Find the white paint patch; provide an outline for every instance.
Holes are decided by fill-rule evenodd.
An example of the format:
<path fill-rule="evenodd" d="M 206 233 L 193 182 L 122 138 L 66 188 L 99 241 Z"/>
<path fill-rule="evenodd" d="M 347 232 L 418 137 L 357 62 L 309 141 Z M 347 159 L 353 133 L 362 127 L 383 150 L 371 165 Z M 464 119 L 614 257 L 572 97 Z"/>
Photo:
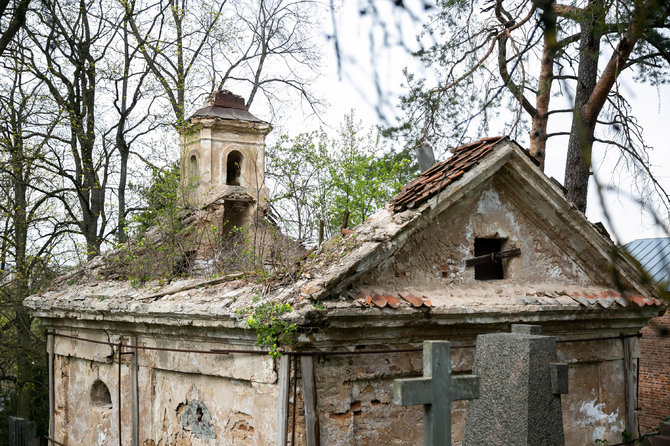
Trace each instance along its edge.
<path fill-rule="evenodd" d="M 477 204 L 477 213 L 487 215 L 498 214 L 508 222 L 507 228 L 501 227 L 497 229 L 499 233 L 498 235 L 503 238 L 514 238 L 518 240 L 522 238 L 520 232 L 520 227 L 516 219 L 515 213 L 501 202 L 498 192 L 492 187 L 491 187 L 482 193 Z"/>
<path fill-rule="evenodd" d="M 553 279 L 558 279 L 563 278 L 563 273 L 561 267 L 557 265 L 552 265 L 548 270 L 547 272 L 549 276 Z"/>
<path fill-rule="evenodd" d="M 477 209 L 477 213 L 488 214 L 494 212 L 499 211 L 502 206 L 498 193 L 492 188 L 489 188 L 482 194 L 478 202 Z"/>
<path fill-rule="evenodd" d="M 103 428 L 101 424 L 99 424 L 96 428 L 98 432 L 98 436 L 96 444 L 101 446 L 104 445 L 107 439 L 107 433 Z"/>
<path fill-rule="evenodd" d="M 617 422 L 618 418 L 618 411 L 609 414 L 604 412 L 604 403 L 596 403 L 597 399 L 587 402 L 582 402 L 578 413 L 584 414 L 587 418 L 583 420 L 579 420 L 584 424 L 580 425 L 585 428 L 587 424 L 593 426 L 596 423 L 603 422 L 612 424 Z"/>
<path fill-rule="evenodd" d="M 597 403 L 597 399 L 586 402 L 582 402 L 578 410 L 579 414 L 584 415 L 574 422 L 574 425 L 583 428 L 593 429 L 592 440 L 603 439 L 607 436 L 609 429 L 609 434 L 616 434 L 622 432 L 625 428 L 623 421 L 619 419 L 619 412 L 618 407 L 615 412 L 607 413 L 604 410 L 605 403 Z"/>

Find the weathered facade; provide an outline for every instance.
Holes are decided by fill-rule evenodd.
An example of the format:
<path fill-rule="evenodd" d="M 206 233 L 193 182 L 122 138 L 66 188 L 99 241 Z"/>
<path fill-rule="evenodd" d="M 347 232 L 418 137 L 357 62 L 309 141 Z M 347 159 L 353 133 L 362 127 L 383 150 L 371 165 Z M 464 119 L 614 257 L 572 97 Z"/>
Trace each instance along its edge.
<path fill-rule="evenodd" d="M 237 96 L 228 91 L 220 91 L 213 94 L 204 107 L 196 111 L 182 132 L 181 170 L 184 188 L 189 189 L 191 201 L 194 205 L 207 206 L 216 202 L 243 210 L 252 209 L 252 203 L 263 207 L 268 195 L 268 190 L 264 180 L 265 138 L 271 129 L 270 125 L 249 113 L 242 97 Z M 239 222 L 249 223 L 245 215 Z"/>
<path fill-rule="evenodd" d="M 168 285 L 137 289 L 128 283 L 104 281 L 104 258 L 61 280 L 59 285 L 24 302 L 48 327 L 52 361 L 53 437 L 65 444 L 119 444 L 119 434 L 125 444 L 158 445 L 252 445 L 283 444 L 293 434 L 297 444 L 311 444 L 315 432 L 322 445 L 421 444 L 423 409 L 392 404 L 392 379 L 421 374 L 421 341 L 428 339 L 451 340 L 453 373 L 471 372 L 476 335 L 507 330 L 513 322 L 540 324 L 544 333 L 558 337 L 558 361 L 569 363 L 569 394 L 562 397 L 566 445 L 589 445 L 597 439 L 620 441 L 622 431 L 635 429 L 638 330 L 665 308 L 638 279 L 634 268 L 623 258 L 616 259 L 617 282 L 611 274 L 612 243 L 565 200 L 560 189 L 542 174 L 520 147 L 505 138 L 491 138 L 456 149 L 452 157 L 421 175 L 390 203 L 349 235 L 330 241 L 302 264 L 296 282 L 259 283 L 238 274 L 212 280 L 201 276 Z M 269 302 L 288 303 L 295 309 L 285 319 L 298 324 L 300 336 L 279 361 L 253 346 L 257 336 L 244 325 L 245 314 Z M 452 404 L 454 441 L 462 439 L 467 401 Z M 499 259 L 482 267 L 466 265 L 466 260 L 483 255 Z"/>

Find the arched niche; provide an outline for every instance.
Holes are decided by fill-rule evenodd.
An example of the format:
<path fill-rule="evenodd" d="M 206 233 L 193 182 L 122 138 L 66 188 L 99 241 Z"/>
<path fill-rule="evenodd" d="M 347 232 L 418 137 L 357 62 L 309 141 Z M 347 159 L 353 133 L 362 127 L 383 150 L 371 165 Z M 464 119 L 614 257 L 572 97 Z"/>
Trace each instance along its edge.
<path fill-rule="evenodd" d="M 236 150 L 232 150 L 227 156 L 226 165 L 226 184 L 239 186 L 241 178 L 244 160 L 242 153 Z"/>
<path fill-rule="evenodd" d="M 110 392 L 106 384 L 102 381 L 98 379 L 93 384 L 91 387 L 90 394 L 91 402 L 94 407 L 107 408 L 112 408 L 112 401 Z"/>

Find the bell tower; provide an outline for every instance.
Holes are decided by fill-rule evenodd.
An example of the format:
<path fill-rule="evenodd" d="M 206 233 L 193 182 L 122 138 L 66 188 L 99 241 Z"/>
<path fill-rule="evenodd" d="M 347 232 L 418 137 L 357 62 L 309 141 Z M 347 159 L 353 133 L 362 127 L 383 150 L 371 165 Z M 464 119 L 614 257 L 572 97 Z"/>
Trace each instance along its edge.
<path fill-rule="evenodd" d="M 225 90 L 212 93 L 204 106 L 193 114 L 182 132 L 181 170 L 183 187 L 187 190 L 191 204 L 200 207 L 207 207 L 213 205 L 225 205 L 227 216 L 242 223 L 246 223 L 251 211 L 258 207 L 264 209 L 268 194 L 268 190 L 264 182 L 265 138 L 272 128 L 270 124 L 257 118 L 248 111 L 243 98 Z"/>

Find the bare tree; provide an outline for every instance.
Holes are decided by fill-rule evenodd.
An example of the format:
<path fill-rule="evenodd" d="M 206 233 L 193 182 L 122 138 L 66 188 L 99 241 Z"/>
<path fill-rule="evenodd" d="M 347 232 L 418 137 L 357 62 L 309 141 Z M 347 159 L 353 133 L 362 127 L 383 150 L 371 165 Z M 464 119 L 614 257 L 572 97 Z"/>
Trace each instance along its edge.
<path fill-rule="evenodd" d="M 544 162 L 547 139 L 561 135 L 569 135 L 569 151 L 567 159 L 565 184 L 569 199 L 584 212 L 593 143 L 601 141 L 622 149 L 621 155 L 631 160 L 635 168 L 646 175 L 649 171 L 644 143 L 617 84 L 620 73 L 628 67 L 636 67 L 639 80 L 664 81 L 670 61 L 670 41 L 665 34 L 670 27 L 670 7 L 666 2 L 651 0 L 634 2 L 590 0 L 583 6 L 547 1 L 505 3 L 500 0 L 492 0 L 482 4 L 475 2 L 438 2 L 438 10 L 425 31 L 436 39 L 436 44 L 418 54 L 427 66 L 435 70 L 439 80 L 436 86 L 428 86 L 424 80 L 408 74 L 411 92 L 402 102 L 408 118 L 394 130 L 405 136 L 418 148 L 450 141 L 450 145 L 461 141 L 475 125 L 481 134 L 489 130 L 491 116 L 507 115 L 505 131 L 509 134 L 519 133 L 530 120 L 530 151 L 540 162 Z M 549 119 L 559 113 L 573 114 L 571 129 L 548 133 Z M 573 104 L 569 107 L 560 109 L 551 106 L 552 94 L 558 91 Z M 652 175 L 647 177 L 667 206 L 669 197 Z M 595 131 L 599 124 L 621 131 L 613 138 Z M 607 58 L 602 71 L 597 68 L 601 58 Z"/>
<path fill-rule="evenodd" d="M 316 106 L 318 101 L 309 89 L 310 75 L 318 67 L 316 51 L 312 45 L 312 0 L 263 0 L 259 1 L 231 0 L 216 3 L 212 6 L 204 2 L 186 5 L 184 1 L 164 0 L 146 2 L 134 1 L 124 2 L 131 30 L 151 72 L 160 85 L 173 112 L 176 127 L 181 128 L 186 118 L 187 109 L 196 99 L 217 89 L 242 87 L 249 91 L 245 105 L 250 106 L 260 93 L 264 94 L 271 108 L 276 106 L 278 96 L 285 100 L 285 91 L 293 91 L 311 106 Z"/>
<path fill-rule="evenodd" d="M 59 197 L 71 220 L 77 224 L 86 241 L 86 252 L 89 259 L 98 255 L 107 225 L 105 210 L 106 188 L 110 173 L 111 148 L 104 144 L 96 145 L 96 99 L 99 78 L 98 66 L 105 56 L 113 37 L 114 23 L 103 1 L 91 0 L 80 0 L 73 4 L 69 3 L 51 2 L 38 14 L 39 22 L 29 28 L 30 45 L 27 49 L 30 68 L 36 77 L 44 83 L 57 110 L 62 111 L 66 118 L 66 125 L 50 143 L 53 156 L 44 159 L 44 163 L 63 180 L 62 186 L 49 192 Z"/>
<path fill-rule="evenodd" d="M 0 0 L 0 56 L 2 56 L 8 46 L 14 38 L 18 31 L 24 26 L 30 2 L 30 0 Z"/>
<path fill-rule="evenodd" d="M 133 112 L 137 110 L 145 95 L 146 78 L 151 73 L 141 57 L 139 48 L 131 42 L 132 37 L 129 31 L 129 16 L 125 13 L 121 27 L 117 30 L 120 38 L 120 56 L 121 61 L 120 74 L 111 77 L 114 84 L 114 108 L 117 113 L 116 123 L 109 130 L 114 136 L 114 144 L 119 157 L 119 176 L 117 188 L 117 226 L 116 230 L 117 240 L 121 243 L 127 241 L 127 220 L 129 212 L 133 210 L 128 208 L 126 194 L 128 182 L 128 163 L 131 153 L 131 148 L 136 141 L 144 135 L 158 128 L 149 112 L 156 97 L 149 97 L 139 109 L 139 115 L 136 119 L 132 119 Z M 115 73 L 119 70 L 109 70 Z"/>
<path fill-rule="evenodd" d="M 45 391 L 39 364 L 42 364 L 43 340 L 34 327 L 32 317 L 22 305 L 22 300 L 41 287 L 48 278 L 57 244 L 69 229 L 58 217 L 57 204 L 48 194 L 44 194 L 39 190 L 49 186 L 51 177 L 39 167 L 47 152 L 47 144 L 59 118 L 45 105 L 43 85 L 27 72 L 20 51 L 12 48 L 12 56 L 4 58 L 1 68 L 4 78 L 0 90 L 0 190 L 0 226 L 4 229 L 0 233 L 0 352 L 0 382 L 12 384 L 16 394 L 14 415 L 35 419 L 40 413 L 35 402 Z"/>
<path fill-rule="evenodd" d="M 227 22 L 239 29 L 228 45 L 229 50 L 218 54 L 210 47 L 210 60 L 213 84 L 219 90 L 230 85 L 241 84 L 249 91 L 246 101 L 247 108 L 251 105 L 259 94 L 263 95 L 273 114 L 280 105 L 292 96 L 296 97 L 305 102 L 314 112 L 318 112 L 320 101 L 311 91 L 310 84 L 319 69 L 319 54 L 314 45 L 314 35 L 316 31 L 314 24 L 317 4 L 312 0 L 262 0 L 258 1 L 240 1 L 232 4 L 232 14 L 227 14 Z"/>
<path fill-rule="evenodd" d="M 223 1 L 212 4 L 204 3 L 187 5 L 187 0 L 159 0 L 146 2 L 132 0 L 123 2 L 129 28 L 149 69 L 159 84 L 172 110 L 175 119 L 174 124 L 177 129 L 181 129 L 186 119 L 187 96 L 191 98 L 203 93 L 202 86 L 209 84 L 197 76 L 202 63 L 204 48 L 209 45 L 216 46 L 211 40 L 216 32 L 220 32 L 221 13 L 227 2 Z"/>

